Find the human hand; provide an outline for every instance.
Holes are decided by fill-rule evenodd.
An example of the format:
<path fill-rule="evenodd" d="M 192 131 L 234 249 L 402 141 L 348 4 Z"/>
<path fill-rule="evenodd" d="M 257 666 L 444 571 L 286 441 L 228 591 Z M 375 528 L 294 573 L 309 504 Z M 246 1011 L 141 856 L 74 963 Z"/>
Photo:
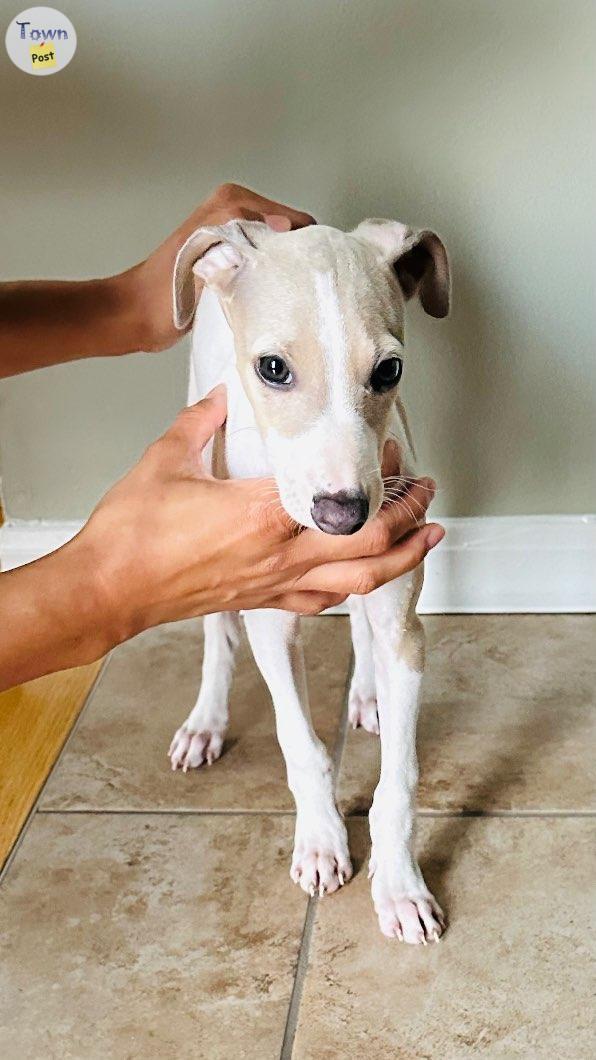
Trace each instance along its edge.
<path fill-rule="evenodd" d="M 265 222 L 276 231 L 287 231 L 315 223 L 313 218 L 308 214 L 267 199 L 248 189 L 232 183 L 222 185 L 203 203 L 144 261 L 120 276 L 123 288 L 136 305 L 135 316 L 143 323 L 143 348 L 149 351 L 159 351 L 177 342 L 181 333 L 173 324 L 171 285 L 176 255 L 190 234 L 203 225 L 220 225 L 234 219 L 255 220 Z"/>
<path fill-rule="evenodd" d="M 219 387 L 203 401 L 181 413 L 170 430 L 149 448 L 136 466 L 106 494 L 80 533 L 60 549 L 20 568 L 0 574 L 0 689 L 41 675 L 96 660 L 120 642 L 155 624 L 217 611 L 275 607 L 312 615 L 343 600 L 350 593 L 364 594 L 414 568 L 443 536 L 444 530 L 435 524 L 420 526 L 435 488 L 430 479 L 413 481 L 401 496 L 403 504 L 389 506 L 351 537 L 330 536 L 314 530 L 300 530 L 280 506 L 275 484 L 272 479 L 219 481 L 204 469 L 201 451 L 226 417 L 225 388 Z M 400 471 L 391 453 L 386 472 Z"/>
<path fill-rule="evenodd" d="M 96 616 L 109 632 L 109 643 L 117 643 L 155 624 L 218 611 L 273 607 L 311 615 L 342 601 L 349 593 L 366 593 L 416 567 L 445 533 L 436 523 L 420 527 L 413 513 L 424 515 L 435 489 L 431 479 L 416 480 L 405 495 L 406 505 L 384 508 L 371 522 L 351 537 L 329 536 L 311 529 L 296 533 L 296 526 L 277 502 L 272 502 L 273 480 L 216 480 L 203 468 L 202 449 L 226 418 L 225 388 L 219 386 L 206 399 L 183 411 L 163 437 L 150 446 L 137 465 L 104 498 L 71 546 L 89 574 Z"/>

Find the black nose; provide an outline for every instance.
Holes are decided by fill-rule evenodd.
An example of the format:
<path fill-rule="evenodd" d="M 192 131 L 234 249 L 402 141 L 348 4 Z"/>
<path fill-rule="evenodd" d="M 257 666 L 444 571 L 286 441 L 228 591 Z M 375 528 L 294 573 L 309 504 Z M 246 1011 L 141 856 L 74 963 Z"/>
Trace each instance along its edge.
<path fill-rule="evenodd" d="M 314 497 L 311 512 L 312 517 L 317 526 L 326 533 L 338 535 L 351 535 L 361 528 L 367 519 L 369 508 L 368 500 L 362 493 L 345 491 L 341 491 L 334 494 L 320 494 Z"/>

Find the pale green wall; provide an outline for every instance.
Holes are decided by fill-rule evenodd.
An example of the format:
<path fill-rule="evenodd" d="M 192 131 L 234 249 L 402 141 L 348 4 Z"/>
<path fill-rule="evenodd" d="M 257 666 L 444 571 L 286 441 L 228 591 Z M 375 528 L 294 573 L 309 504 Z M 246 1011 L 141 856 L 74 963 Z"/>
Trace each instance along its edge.
<path fill-rule="evenodd" d="M 596 358 L 593 349 L 594 175 L 593 43 L 595 3 L 570 0 L 371 0 L 341 3 L 336 0 L 208 0 L 61 2 L 78 31 L 79 51 L 68 70 L 48 78 L 27 77 L 0 55 L 2 227 L 0 270 L 5 277 L 87 277 L 119 270 L 148 252 L 218 181 L 234 179 L 308 209 L 325 222 L 347 227 L 368 215 L 394 217 L 438 228 L 453 258 L 455 308 L 446 324 L 412 313 L 407 393 L 424 469 L 436 476 L 441 487 L 437 511 L 450 514 L 577 512 L 595 509 Z M 3 383 L 0 392 L 0 449 L 5 497 L 12 517 L 80 517 L 172 417 L 185 398 L 185 351 L 66 366 Z M 0 0 L 3 32 L 19 5 Z"/>

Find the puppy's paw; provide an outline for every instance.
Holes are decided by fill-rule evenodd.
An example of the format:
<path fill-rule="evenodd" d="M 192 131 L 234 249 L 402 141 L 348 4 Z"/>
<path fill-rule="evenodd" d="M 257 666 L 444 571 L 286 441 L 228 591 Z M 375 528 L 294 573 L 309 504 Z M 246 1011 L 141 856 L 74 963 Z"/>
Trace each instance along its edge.
<path fill-rule="evenodd" d="M 174 771 L 181 767 L 183 772 L 187 772 L 189 768 L 197 768 L 206 763 L 210 765 L 221 755 L 224 741 L 224 733 L 220 731 L 210 731 L 192 732 L 188 730 L 186 726 L 182 726 L 175 734 L 168 752 L 171 763 L 171 767 Z"/>
<path fill-rule="evenodd" d="M 385 872 L 381 869 L 371 867 L 373 904 L 378 917 L 381 932 L 388 938 L 394 938 L 413 945 L 425 945 L 429 942 L 438 942 L 445 929 L 445 919 L 442 910 L 423 882 L 421 887 L 413 889 L 404 887 L 398 873 Z"/>
<path fill-rule="evenodd" d="M 317 894 L 321 897 L 336 891 L 350 879 L 353 872 L 348 849 L 346 830 L 340 816 L 336 813 L 336 820 L 332 818 L 321 822 L 318 828 L 311 826 L 306 828 L 297 823 L 294 852 L 290 873 L 290 878 L 312 897 Z M 321 817 L 325 818 L 324 811 Z"/>
<path fill-rule="evenodd" d="M 360 727 L 373 734 L 379 735 L 379 725 L 376 695 L 363 693 L 355 688 L 351 688 L 348 701 L 348 717 L 349 723 L 354 730 Z"/>

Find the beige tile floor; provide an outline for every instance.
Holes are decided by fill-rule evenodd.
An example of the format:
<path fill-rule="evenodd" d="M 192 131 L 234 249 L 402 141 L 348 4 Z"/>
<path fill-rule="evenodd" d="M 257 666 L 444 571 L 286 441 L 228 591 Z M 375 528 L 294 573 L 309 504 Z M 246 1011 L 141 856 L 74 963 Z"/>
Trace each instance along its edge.
<path fill-rule="evenodd" d="M 378 740 L 360 731 L 344 737 L 346 688 L 350 659 L 347 619 L 325 617 L 304 623 L 315 722 L 339 765 L 340 798 L 349 823 L 356 874 L 350 885 L 334 897 L 308 900 L 288 879 L 293 819 L 266 691 L 244 649 L 233 694 L 231 735 L 221 762 L 186 776 L 170 773 L 165 753 L 170 736 L 194 701 L 200 670 L 200 624 L 189 623 L 150 632 L 113 654 L 6 873 L 0 895 L 0 1055 L 8 1060 L 130 1060 L 156 1058 L 341 1060 L 348 1057 L 450 1060 L 467 1057 L 584 1059 L 595 1055 L 590 1005 L 593 986 L 595 758 L 596 616 L 466 616 L 426 618 L 430 649 L 420 730 L 421 788 L 420 857 L 428 879 L 449 914 L 449 930 L 440 945 L 417 950 L 378 935 L 366 880 L 367 832 L 363 814 L 369 803 L 378 762 Z"/>

